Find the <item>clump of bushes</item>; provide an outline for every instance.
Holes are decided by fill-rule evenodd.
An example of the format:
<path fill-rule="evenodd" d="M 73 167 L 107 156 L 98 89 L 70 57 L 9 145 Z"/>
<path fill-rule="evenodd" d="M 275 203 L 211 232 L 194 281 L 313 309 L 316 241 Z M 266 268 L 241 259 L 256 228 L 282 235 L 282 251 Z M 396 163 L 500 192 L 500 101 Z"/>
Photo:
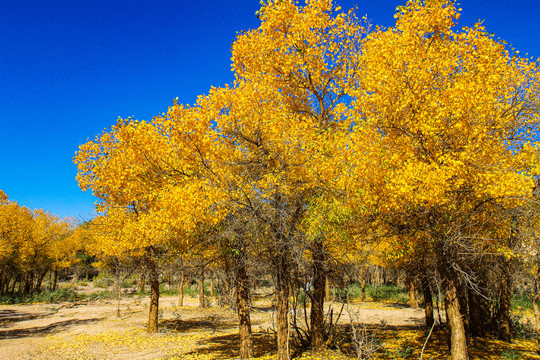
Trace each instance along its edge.
<path fill-rule="evenodd" d="M 381 286 L 366 285 L 365 291 L 366 295 L 366 299 L 381 302 L 399 303 L 405 305 L 409 303 L 409 293 L 403 288 L 397 285 L 385 284 L 379 285 Z M 360 283 L 354 283 L 344 288 L 339 288 L 335 290 L 334 298 L 338 301 L 345 302 L 352 300 L 358 300 L 362 299 L 362 289 Z"/>
<path fill-rule="evenodd" d="M 96 276 L 93 281 L 95 287 L 103 288 L 107 288 L 114 285 L 115 281 L 111 274 L 110 274 L 106 272 L 102 272 Z"/>
<path fill-rule="evenodd" d="M 117 294 L 115 291 L 107 290 L 102 290 L 104 291 L 94 292 L 86 297 L 92 300 L 97 299 L 116 299 L 118 295 Z"/>
<path fill-rule="evenodd" d="M 52 291 L 48 290 L 44 290 L 39 293 L 37 293 L 30 295 L 23 295 L 18 293 L 10 294 L 6 294 L 0 295 L 0 304 L 5 305 L 15 304 L 34 303 L 57 303 L 67 301 L 75 301 L 80 299 L 80 297 L 76 292 L 71 289 L 64 288 Z"/>
<path fill-rule="evenodd" d="M 519 290 L 513 294 L 511 302 L 511 306 L 512 310 L 532 310 L 532 295 L 530 291 L 526 289 L 521 289 Z"/>
<path fill-rule="evenodd" d="M 371 285 L 366 286 L 366 296 L 371 299 L 375 301 L 386 302 L 398 303 L 403 304 L 408 304 L 410 300 L 408 293 L 404 288 L 395 285 L 383 284 L 377 287 L 369 286 Z"/>

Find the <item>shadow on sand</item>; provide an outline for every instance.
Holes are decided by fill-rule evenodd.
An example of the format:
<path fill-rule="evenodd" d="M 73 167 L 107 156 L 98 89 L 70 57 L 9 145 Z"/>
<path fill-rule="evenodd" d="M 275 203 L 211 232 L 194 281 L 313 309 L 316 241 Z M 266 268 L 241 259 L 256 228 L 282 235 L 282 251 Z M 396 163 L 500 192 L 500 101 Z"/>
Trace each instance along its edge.
<path fill-rule="evenodd" d="M 198 354 L 197 355 L 209 354 L 218 359 L 233 359 L 239 357 L 239 335 L 237 332 L 236 334 L 232 334 L 213 337 L 199 342 L 202 347 L 195 351 L 188 353 L 188 355 Z M 275 341 L 272 335 L 264 333 L 253 333 L 254 357 L 258 357 L 276 352 Z"/>
<path fill-rule="evenodd" d="M 16 329 L 4 330 L 0 329 L 0 340 L 22 338 L 32 336 L 40 336 L 47 335 L 64 330 L 70 327 L 82 325 L 89 323 L 95 322 L 105 319 L 103 318 L 93 318 L 89 319 L 82 319 L 84 320 L 73 319 L 61 321 L 56 322 L 48 325 L 32 327 L 23 329 Z"/>
<path fill-rule="evenodd" d="M 23 321 L 32 320 L 49 316 L 55 313 L 50 311 L 48 312 L 24 312 L 16 310 L 6 309 L 2 309 L 0 312 L 0 325 L 4 325 L 16 322 Z"/>
<path fill-rule="evenodd" d="M 210 316 L 188 319 L 172 319 L 168 320 L 160 321 L 160 328 L 167 331 L 182 332 L 186 332 L 198 330 L 208 330 L 212 331 L 225 330 L 236 327 L 234 323 L 227 319 L 223 317 L 215 315 L 208 315 Z"/>

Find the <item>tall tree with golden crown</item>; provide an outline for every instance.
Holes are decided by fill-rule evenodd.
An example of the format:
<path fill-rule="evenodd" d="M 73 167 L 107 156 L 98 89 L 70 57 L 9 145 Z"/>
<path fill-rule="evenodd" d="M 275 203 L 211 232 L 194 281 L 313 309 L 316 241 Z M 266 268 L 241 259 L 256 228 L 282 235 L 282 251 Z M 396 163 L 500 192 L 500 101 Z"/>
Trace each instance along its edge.
<path fill-rule="evenodd" d="M 538 65 L 507 50 L 504 43 L 496 40 L 479 23 L 470 28 L 456 29 L 459 11 L 452 1 L 439 0 L 413 1 L 398 10 L 395 28 L 375 30 L 365 41 L 360 60 L 362 71 L 358 73 L 357 86 L 350 89 L 358 126 L 351 136 L 350 157 L 353 175 L 365 167 L 367 151 L 364 142 L 357 148 L 354 139 L 368 129 L 376 145 L 373 170 L 375 174 L 365 178 L 366 171 L 354 176 L 350 192 L 351 199 L 356 197 L 380 216 L 384 225 L 400 231 L 403 235 L 395 246 L 397 257 L 407 253 L 406 249 L 431 251 L 442 275 L 452 340 L 452 359 L 467 359 L 466 339 L 459 306 L 458 297 L 464 282 L 463 274 L 473 275 L 469 266 L 476 257 L 491 252 L 504 254 L 512 226 L 510 217 L 503 218 L 501 210 L 515 207 L 532 194 L 533 176 L 537 175 L 539 99 Z M 366 184 L 377 190 L 365 193 Z M 360 183 L 361 195 L 354 187 Z"/>
<path fill-rule="evenodd" d="M 159 298 L 159 277 L 157 260 L 171 248 L 186 248 L 191 238 L 190 234 L 200 222 L 211 222 L 219 213 L 215 211 L 207 217 L 205 211 L 216 202 L 212 196 L 215 192 L 205 191 L 204 180 L 199 177 L 196 167 L 199 163 L 191 160 L 195 155 L 180 143 L 170 146 L 170 134 L 161 132 L 156 124 L 128 119 L 119 121 L 112 129 L 81 146 L 74 160 L 78 166 L 79 172 L 77 177 L 82 190 L 90 189 L 99 200 L 97 208 L 101 215 L 94 223 L 100 225 L 97 240 L 94 244 L 94 251 L 103 255 L 121 257 L 135 256 L 143 259 L 150 273 L 151 299 L 148 328 L 149 333 L 157 331 Z M 192 128 L 185 132 L 192 137 L 196 136 Z M 169 113 L 176 111 L 176 107 L 172 107 Z M 177 132 L 182 123 L 178 123 L 176 127 Z M 155 121 L 160 124 L 162 117 Z"/>
<path fill-rule="evenodd" d="M 319 236 L 306 237 L 301 223 L 308 215 L 308 204 L 328 190 L 327 183 L 335 179 L 340 170 L 328 165 L 328 161 L 340 148 L 351 124 L 347 117 L 348 105 L 345 88 L 352 85 L 358 68 L 355 55 L 366 30 L 352 14 L 339 13 L 330 1 L 309 1 L 302 8 L 291 1 L 277 1 L 264 4 L 259 13 L 261 24 L 259 28 L 240 35 L 233 46 L 233 68 L 236 78 L 235 83 L 224 102 L 225 111 L 216 121 L 218 130 L 239 145 L 238 159 L 231 163 L 234 173 L 241 175 L 237 187 L 244 192 L 237 198 L 261 221 L 261 227 L 267 235 L 269 250 L 274 267 L 278 300 L 277 330 L 278 336 L 278 358 L 288 358 L 288 303 L 292 253 L 297 241 L 310 241 L 308 248 L 312 256 L 316 295 L 313 299 L 311 344 L 315 349 L 323 345 L 322 303 L 324 299 L 325 264 L 329 239 Z"/>

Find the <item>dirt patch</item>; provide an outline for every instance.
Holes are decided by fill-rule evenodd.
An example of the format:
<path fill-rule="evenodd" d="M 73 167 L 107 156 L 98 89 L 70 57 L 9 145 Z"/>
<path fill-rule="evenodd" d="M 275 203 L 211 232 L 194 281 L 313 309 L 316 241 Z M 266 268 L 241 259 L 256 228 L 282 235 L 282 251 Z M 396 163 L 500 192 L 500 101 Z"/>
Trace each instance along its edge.
<path fill-rule="evenodd" d="M 239 341 L 236 314 L 230 310 L 214 306 L 199 310 L 197 298 L 184 297 L 184 307 L 177 307 L 177 297 L 164 297 L 160 299 L 160 331 L 157 335 L 145 333 L 149 304 L 149 297 L 123 297 L 120 303 L 120 317 L 117 317 L 117 300 L 104 300 L 75 304 L 71 303 L 0 306 L 0 359 L 119 359 L 123 360 L 170 359 L 232 359 L 238 356 L 237 350 Z M 398 305 L 367 302 L 354 304 L 344 308 L 338 303 L 327 303 L 326 312 L 336 318 L 341 311 L 340 324 L 346 326 L 352 322 L 360 324 L 390 351 L 401 351 L 405 346 L 420 350 L 424 338 L 422 309 L 412 309 Z M 270 358 L 275 354 L 273 332 L 273 313 L 270 298 L 258 298 L 253 305 L 252 320 L 254 335 L 255 353 L 257 357 Z M 441 351 L 430 349 L 428 353 L 435 360 L 441 352 L 446 355 L 445 339 L 441 333 L 433 337 L 433 344 L 442 347 Z M 338 353 L 324 353 L 312 354 L 308 352 L 303 355 L 302 359 L 324 359 L 329 357 L 346 358 Z M 515 344 L 517 350 L 526 351 L 529 343 Z M 493 359 L 498 358 L 502 350 L 495 350 Z M 297 321 L 303 324 L 303 308 Z M 486 343 L 489 347 L 493 348 L 493 344 Z"/>
<path fill-rule="evenodd" d="M 120 304 L 120 318 L 116 317 L 117 305 L 115 300 L 100 300 L 71 307 L 70 303 L 60 304 L 45 304 L 0 306 L 0 334 L 1 358 L 10 359 L 47 359 L 52 355 L 49 350 L 55 350 L 59 343 L 71 340 L 75 343 L 82 339 L 80 335 L 90 336 L 107 334 L 112 340 L 115 336 L 145 330 L 149 301 L 148 297 L 123 298 Z M 208 335 L 209 342 L 195 341 L 192 348 L 186 353 L 215 353 L 216 357 L 235 356 L 237 331 L 236 314 L 228 309 L 213 307 L 198 309 L 198 299 L 188 297 L 184 299 L 185 306 L 177 308 L 177 297 L 164 297 L 160 299 L 161 316 L 161 334 L 171 334 L 184 335 L 189 332 Z M 380 324 L 385 322 L 389 325 L 420 325 L 422 321 L 422 310 L 398 309 L 388 307 L 366 308 L 359 304 L 354 307 L 359 320 L 368 324 Z M 269 301 L 263 299 L 254 304 L 252 319 L 256 340 L 260 338 L 258 352 L 262 354 L 264 345 L 269 339 L 263 339 L 265 334 L 271 334 L 273 310 Z M 97 348 L 93 350 L 94 356 L 118 359 L 127 358 L 125 354 L 104 354 Z M 137 352 L 135 359 L 149 359 L 158 357 L 156 352 L 142 353 Z M 341 322 L 349 322 L 350 314 L 343 310 Z M 336 314 L 340 309 L 340 304 L 330 304 Z M 89 346 L 83 353 L 93 346 Z M 128 355 L 133 359 L 133 354 Z M 84 341 L 90 342 L 88 338 Z"/>

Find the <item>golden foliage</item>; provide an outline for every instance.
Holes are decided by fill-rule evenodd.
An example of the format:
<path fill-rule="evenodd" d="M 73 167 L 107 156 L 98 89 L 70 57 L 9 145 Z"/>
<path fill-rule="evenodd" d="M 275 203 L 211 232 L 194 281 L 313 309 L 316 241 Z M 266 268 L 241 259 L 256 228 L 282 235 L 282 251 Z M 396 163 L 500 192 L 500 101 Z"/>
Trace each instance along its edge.
<path fill-rule="evenodd" d="M 83 247 L 72 235 L 74 224 L 70 219 L 61 219 L 42 210 L 33 211 L 10 200 L 4 194 L 4 200 L 0 205 L 0 268 L 7 276 L 33 274 L 44 276 L 47 271 L 68 267 L 76 261 L 75 252 Z"/>

